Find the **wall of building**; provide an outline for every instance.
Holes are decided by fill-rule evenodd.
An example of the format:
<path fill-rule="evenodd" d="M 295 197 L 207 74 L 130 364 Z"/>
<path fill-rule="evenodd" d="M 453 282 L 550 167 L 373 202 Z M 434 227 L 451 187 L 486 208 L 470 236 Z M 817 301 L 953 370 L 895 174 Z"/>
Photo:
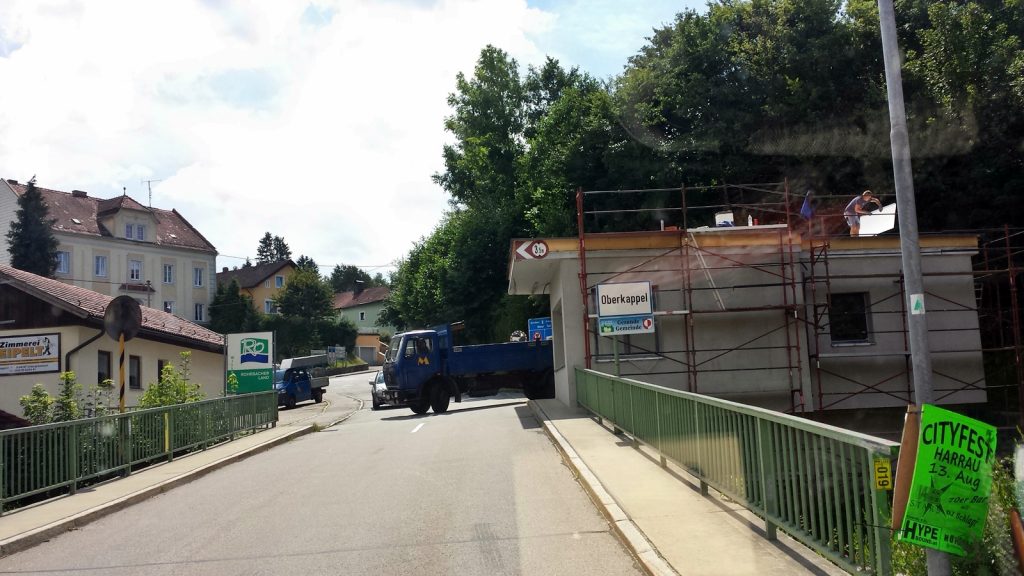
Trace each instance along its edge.
<path fill-rule="evenodd" d="M 267 279 L 255 286 L 242 290 L 247 293 L 252 297 L 254 305 L 258 311 L 265 312 L 265 300 L 271 300 L 279 294 L 284 288 L 276 288 L 276 276 L 280 276 L 284 278 L 284 286 L 287 286 L 288 280 L 295 271 L 293 266 L 287 265 L 276 272 Z"/>
<path fill-rule="evenodd" d="M 185 319 L 195 321 L 195 303 L 203 304 L 204 322 L 209 320 L 209 306 L 215 291 L 215 264 L 216 254 L 118 238 L 101 237 L 57 232 L 58 250 L 70 253 L 69 273 L 54 275 L 59 280 L 111 296 L 127 294 L 139 300 L 142 304 L 155 309 L 163 309 L 164 302 L 174 302 L 173 314 Z M 129 280 L 129 260 L 141 260 L 143 264 L 141 281 Z M 95 275 L 95 256 L 107 256 L 107 276 Z M 120 286 L 125 283 L 140 284 L 150 281 L 151 291 L 121 291 Z M 174 264 L 173 283 L 164 283 L 163 264 Z M 203 285 L 199 287 L 194 286 L 194 272 L 196 266 L 202 269 Z"/>
<path fill-rule="evenodd" d="M 395 330 L 390 327 L 380 327 L 376 325 L 377 320 L 384 308 L 384 302 L 380 301 L 338 310 L 339 315 L 350 320 L 360 329 L 371 329 L 376 330 L 390 334 L 395 334 Z"/>
<path fill-rule="evenodd" d="M 24 334 L 59 333 L 61 371 L 71 370 L 76 373 L 78 383 L 85 388 L 97 382 L 99 351 L 110 351 L 112 378 L 119 386 L 118 365 L 118 343 L 105 335 L 71 355 L 69 368 L 65 363 L 65 355 L 80 344 L 90 339 L 100 331 L 96 328 L 81 326 L 66 326 L 61 327 L 8 331 L 0 331 L 0 337 L 18 336 Z M 131 390 L 126 383 L 126 404 L 130 406 L 136 405 L 145 388 L 158 380 L 158 360 L 171 361 L 177 367 L 180 363 L 179 353 L 188 349 L 178 346 L 140 338 L 136 338 L 126 343 L 126 380 L 128 375 L 129 356 L 138 356 L 140 360 L 141 388 Z M 20 416 L 23 412 L 18 399 L 30 392 L 34 384 L 41 383 L 54 395 L 59 391 L 59 372 L 38 374 L 0 376 L 0 409 Z M 224 383 L 224 359 L 222 354 L 191 349 L 191 380 L 201 385 L 201 389 L 207 398 L 222 396 Z"/>

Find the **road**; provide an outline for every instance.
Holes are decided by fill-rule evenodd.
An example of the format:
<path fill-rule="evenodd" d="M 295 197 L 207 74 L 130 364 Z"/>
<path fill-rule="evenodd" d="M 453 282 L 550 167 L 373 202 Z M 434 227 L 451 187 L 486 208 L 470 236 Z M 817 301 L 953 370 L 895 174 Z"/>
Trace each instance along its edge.
<path fill-rule="evenodd" d="M 520 396 L 508 395 L 487 399 L 468 399 L 442 415 L 417 416 L 404 408 L 370 411 L 368 373 L 332 379 L 326 402 L 281 412 L 283 421 L 305 419 L 323 424 L 349 416 L 344 422 L 254 456 L 21 553 L 0 560 L 0 574 L 221 575 L 364 574 L 469 574 L 617 575 L 641 573 L 567 469 Z"/>

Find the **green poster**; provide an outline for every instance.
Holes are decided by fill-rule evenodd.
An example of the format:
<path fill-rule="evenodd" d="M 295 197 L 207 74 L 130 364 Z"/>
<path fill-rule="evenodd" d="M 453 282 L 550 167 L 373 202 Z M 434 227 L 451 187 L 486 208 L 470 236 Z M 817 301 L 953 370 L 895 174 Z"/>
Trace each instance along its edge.
<path fill-rule="evenodd" d="M 273 369 L 246 369 L 242 370 L 230 370 L 228 374 L 234 374 L 238 380 L 238 386 L 236 393 L 241 394 L 273 390 L 274 386 L 274 373 Z"/>
<path fill-rule="evenodd" d="M 897 539 L 965 557 L 981 538 L 987 514 L 991 482 L 991 470 L 995 460 L 996 428 L 987 424 L 932 405 L 922 405 L 918 448 L 906 512 Z"/>

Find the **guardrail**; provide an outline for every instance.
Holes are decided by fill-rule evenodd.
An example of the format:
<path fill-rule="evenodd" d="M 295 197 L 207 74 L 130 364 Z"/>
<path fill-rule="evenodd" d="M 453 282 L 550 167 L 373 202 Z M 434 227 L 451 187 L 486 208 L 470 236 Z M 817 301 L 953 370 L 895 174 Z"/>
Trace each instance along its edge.
<path fill-rule="evenodd" d="M 891 572 L 890 529 L 891 510 L 883 479 L 875 477 L 875 463 L 888 465 L 891 490 L 891 471 L 900 446 L 896 443 L 764 409 L 654 385 L 576 367 L 577 400 L 580 405 L 658 451 L 662 458 L 675 462 L 699 479 L 704 495 L 709 485 L 765 519 L 767 537 L 774 540 L 777 527 L 849 572 L 869 572 L 888 576 Z"/>
<path fill-rule="evenodd" d="M 178 454 L 202 448 L 249 430 L 276 425 L 278 417 L 276 390 L 228 397 L 59 423 L 0 431 L 0 515 L 9 502 L 66 490 L 73 494 L 80 483 L 118 474 L 128 476 L 133 467 L 159 460 L 171 460 Z"/>

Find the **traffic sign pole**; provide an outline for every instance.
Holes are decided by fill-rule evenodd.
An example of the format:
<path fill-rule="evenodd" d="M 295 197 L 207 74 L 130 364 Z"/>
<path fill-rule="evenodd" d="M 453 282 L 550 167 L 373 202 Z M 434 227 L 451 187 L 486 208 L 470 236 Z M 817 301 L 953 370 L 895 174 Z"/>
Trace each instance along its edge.
<path fill-rule="evenodd" d="M 119 412 L 124 413 L 126 408 L 125 393 L 125 338 L 122 332 L 119 337 L 119 380 L 120 384 L 119 395 Z"/>

